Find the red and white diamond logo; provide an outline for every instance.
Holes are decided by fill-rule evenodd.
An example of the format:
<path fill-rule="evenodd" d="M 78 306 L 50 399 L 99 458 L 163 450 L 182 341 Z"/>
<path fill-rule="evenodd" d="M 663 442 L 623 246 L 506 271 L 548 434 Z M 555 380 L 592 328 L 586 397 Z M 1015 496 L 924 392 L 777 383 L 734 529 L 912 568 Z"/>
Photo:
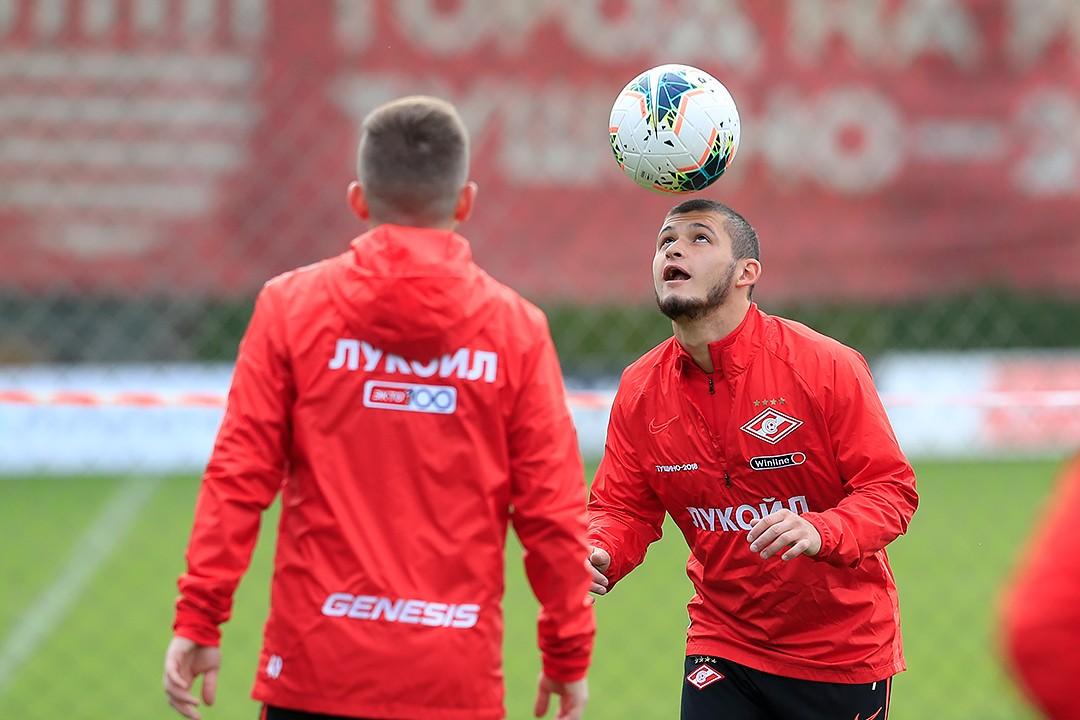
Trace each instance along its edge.
<path fill-rule="evenodd" d="M 701 665 L 692 670 L 686 679 L 691 684 L 699 690 L 702 690 L 713 683 L 723 679 L 726 677 L 709 665 Z"/>
<path fill-rule="evenodd" d="M 764 441 L 774 445 L 802 425 L 802 421 L 770 408 L 762 412 L 741 427 L 743 431 Z"/>

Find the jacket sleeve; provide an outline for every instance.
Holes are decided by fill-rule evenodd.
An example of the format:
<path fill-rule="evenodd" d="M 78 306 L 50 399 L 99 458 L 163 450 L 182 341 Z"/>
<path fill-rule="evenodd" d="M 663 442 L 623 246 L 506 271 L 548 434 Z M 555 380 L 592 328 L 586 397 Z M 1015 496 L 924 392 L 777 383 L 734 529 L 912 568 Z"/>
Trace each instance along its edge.
<path fill-rule="evenodd" d="M 527 577 L 540 605 L 538 636 L 544 674 L 557 681 L 576 681 L 586 676 L 596 630 L 592 606 L 587 600 L 590 577 L 585 565 L 587 559 L 584 473 L 575 431 L 570 416 L 557 356 L 545 322 L 540 333 L 542 339 L 526 359 L 525 370 L 508 425 L 511 475 L 512 523 L 524 549 L 524 561 Z"/>
<path fill-rule="evenodd" d="M 589 506 L 589 542 L 607 551 L 611 558 L 607 576 L 610 583 L 609 589 L 643 562 L 649 545 L 661 537 L 665 513 L 664 506 L 649 484 L 647 470 L 642 466 L 633 444 L 625 408 L 627 392 L 625 375 L 612 406 L 603 457 L 592 485 Z"/>
<path fill-rule="evenodd" d="M 235 588 L 248 566 L 257 537 L 262 513 L 272 502 L 284 479 L 289 435 L 289 416 L 294 390 L 280 332 L 281 319 L 268 285 L 259 295 L 252 318 L 240 345 L 226 410 L 201 486 L 195 510 L 194 525 L 186 554 L 187 570 L 179 579 L 174 628 L 176 634 L 206 645 L 217 645 L 220 640 L 219 626 L 229 618 Z"/>
<path fill-rule="evenodd" d="M 829 427 L 832 447 L 840 472 L 846 497 L 835 507 L 820 513 L 807 513 L 802 516 L 813 524 L 821 536 L 822 546 L 815 558 L 835 565 L 855 567 L 865 558 L 874 554 L 905 532 L 918 504 L 914 472 L 901 451 L 874 385 L 868 366 L 860 354 L 850 350 L 835 358 L 833 378 L 826 381 L 821 401 Z"/>
<path fill-rule="evenodd" d="M 1080 501 L 1080 454 L 1071 461 L 1062 475 L 1060 484 L 1053 495 L 1006 595 L 1003 616 L 1003 644 L 1007 660 L 1020 685 L 1047 718 L 1075 717 L 1077 705 L 1075 684 L 1080 672 L 1080 654 L 1076 650 L 1076 640 L 1080 634 L 1080 539 L 1075 530 L 1075 509 Z"/>

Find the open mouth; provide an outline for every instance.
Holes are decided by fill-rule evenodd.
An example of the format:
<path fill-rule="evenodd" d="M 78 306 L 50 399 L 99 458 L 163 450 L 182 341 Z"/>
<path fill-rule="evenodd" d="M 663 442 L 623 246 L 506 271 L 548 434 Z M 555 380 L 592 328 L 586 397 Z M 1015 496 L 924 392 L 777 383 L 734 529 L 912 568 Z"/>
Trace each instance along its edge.
<path fill-rule="evenodd" d="M 690 279 L 690 274 L 680 267 L 675 265 L 669 265 L 664 268 L 662 277 L 665 282 L 676 281 L 681 281 Z"/>

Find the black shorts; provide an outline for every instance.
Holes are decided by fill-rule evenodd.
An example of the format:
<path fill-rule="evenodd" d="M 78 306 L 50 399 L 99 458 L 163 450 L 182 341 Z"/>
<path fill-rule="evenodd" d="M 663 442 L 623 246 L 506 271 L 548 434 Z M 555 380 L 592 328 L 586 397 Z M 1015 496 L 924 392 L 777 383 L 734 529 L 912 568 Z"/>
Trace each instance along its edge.
<path fill-rule="evenodd" d="M 354 718 L 321 714 L 317 714 L 271 706 L 263 706 L 259 716 L 259 720 L 363 720 L 359 718 Z"/>
<path fill-rule="evenodd" d="M 688 656 L 685 661 L 681 703 L 681 720 L 887 720 L 892 678 L 885 678 L 874 683 L 848 684 L 809 681 L 783 677 L 759 671 L 720 658 L 704 656 Z"/>

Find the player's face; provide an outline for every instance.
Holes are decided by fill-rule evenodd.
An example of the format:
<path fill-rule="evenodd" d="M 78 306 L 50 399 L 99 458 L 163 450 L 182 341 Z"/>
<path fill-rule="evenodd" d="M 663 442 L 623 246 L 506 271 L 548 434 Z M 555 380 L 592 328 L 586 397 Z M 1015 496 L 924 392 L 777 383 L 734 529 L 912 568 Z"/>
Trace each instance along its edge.
<path fill-rule="evenodd" d="M 666 217 L 657 239 L 657 248 L 653 263 L 654 286 L 658 305 L 661 311 L 673 320 L 698 318 L 724 303 L 730 295 L 735 280 L 736 264 L 731 252 L 731 240 L 725 228 L 722 216 L 712 212 L 695 212 Z"/>

